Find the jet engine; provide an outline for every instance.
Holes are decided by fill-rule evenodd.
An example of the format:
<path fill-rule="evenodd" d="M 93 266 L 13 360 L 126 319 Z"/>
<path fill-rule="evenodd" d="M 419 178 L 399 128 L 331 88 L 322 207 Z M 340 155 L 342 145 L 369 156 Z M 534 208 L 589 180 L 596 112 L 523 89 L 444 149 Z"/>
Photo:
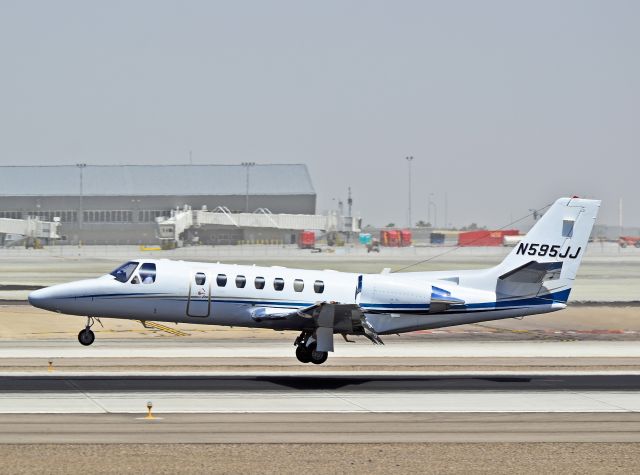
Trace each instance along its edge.
<path fill-rule="evenodd" d="M 358 286 L 356 292 L 356 301 L 365 312 L 403 313 L 431 313 L 443 311 L 451 305 L 464 304 L 463 300 L 451 296 L 451 292 L 430 282 L 421 282 L 413 278 L 399 277 L 388 275 L 367 275 L 359 277 Z"/>

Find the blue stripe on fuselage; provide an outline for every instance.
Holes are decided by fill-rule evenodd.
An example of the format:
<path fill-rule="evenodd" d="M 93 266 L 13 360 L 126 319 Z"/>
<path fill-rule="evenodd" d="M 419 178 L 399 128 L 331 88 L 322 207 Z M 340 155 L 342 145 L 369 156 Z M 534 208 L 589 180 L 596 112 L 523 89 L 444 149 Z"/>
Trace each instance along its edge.
<path fill-rule="evenodd" d="M 540 296 L 524 298 L 506 299 L 490 302 L 451 305 L 447 311 L 452 312 L 495 309 L 508 309 L 518 307 L 526 307 L 544 305 L 548 305 L 552 303 L 566 303 L 571 289 L 566 289 L 561 291 Z M 253 299 L 221 298 L 212 298 L 211 302 L 244 304 L 256 306 L 297 308 L 310 306 L 315 303 L 307 302 L 277 301 Z M 428 311 L 430 306 L 422 304 L 371 304 L 363 303 L 359 305 L 366 311 L 380 311 L 392 313 L 395 311 L 404 312 Z M 181 297 L 170 294 L 150 293 L 132 293 L 128 294 L 101 294 L 82 296 L 78 298 L 131 298 L 158 297 L 168 300 L 188 301 L 188 296 Z"/>

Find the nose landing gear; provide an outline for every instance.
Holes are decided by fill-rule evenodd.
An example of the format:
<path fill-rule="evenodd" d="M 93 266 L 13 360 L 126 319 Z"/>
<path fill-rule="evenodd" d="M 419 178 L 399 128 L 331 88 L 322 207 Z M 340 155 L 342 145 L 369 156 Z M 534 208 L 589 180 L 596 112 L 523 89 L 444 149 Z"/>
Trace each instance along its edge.
<path fill-rule="evenodd" d="M 93 317 L 87 317 L 87 323 L 85 328 L 79 332 L 78 337 L 78 341 L 84 346 L 88 346 L 92 344 L 95 340 L 95 335 L 91 328 L 94 325 L 95 321 Z"/>
<path fill-rule="evenodd" d="M 81 330 L 78 335 L 78 340 L 82 345 L 87 346 L 91 345 L 94 341 L 95 340 L 95 336 L 94 332 L 90 329 L 88 328 L 84 328 L 86 329 Z"/>
<path fill-rule="evenodd" d="M 296 358 L 302 363 L 311 363 L 319 365 L 327 361 L 328 357 L 328 352 L 324 351 L 316 351 L 316 343 L 311 333 L 306 332 L 302 332 L 296 340 L 294 344 L 296 347 Z"/>

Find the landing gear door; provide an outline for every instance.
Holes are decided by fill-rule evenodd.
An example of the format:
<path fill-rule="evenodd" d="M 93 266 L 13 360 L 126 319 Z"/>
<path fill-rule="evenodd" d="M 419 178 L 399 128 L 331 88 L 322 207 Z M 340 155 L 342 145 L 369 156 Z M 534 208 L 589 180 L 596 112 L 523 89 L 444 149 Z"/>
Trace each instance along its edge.
<path fill-rule="evenodd" d="M 210 313 L 211 293 L 211 288 L 210 277 L 205 272 L 199 271 L 194 271 L 190 273 L 189 294 L 186 312 L 188 316 L 195 317 L 208 317 Z"/>

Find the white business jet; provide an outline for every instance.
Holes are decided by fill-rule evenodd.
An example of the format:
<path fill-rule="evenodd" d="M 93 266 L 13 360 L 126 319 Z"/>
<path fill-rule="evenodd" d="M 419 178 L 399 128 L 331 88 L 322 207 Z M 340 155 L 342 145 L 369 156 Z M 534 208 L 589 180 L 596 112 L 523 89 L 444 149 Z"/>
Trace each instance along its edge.
<path fill-rule="evenodd" d="M 334 349 L 334 334 L 359 335 L 379 344 L 381 335 L 400 333 L 552 312 L 565 307 L 599 209 L 600 201 L 575 198 L 558 199 L 502 262 L 494 267 L 480 270 L 365 274 L 268 267 L 144 259 L 130 260 L 111 273 L 97 278 L 53 286 L 31 292 L 28 300 L 33 306 L 61 313 L 87 316 L 87 325 L 77 336 L 82 345 L 91 345 L 96 337 L 91 329 L 95 318 L 111 318 L 265 328 L 300 332 L 294 343 L 299 362 L 321 364 Z"/>

